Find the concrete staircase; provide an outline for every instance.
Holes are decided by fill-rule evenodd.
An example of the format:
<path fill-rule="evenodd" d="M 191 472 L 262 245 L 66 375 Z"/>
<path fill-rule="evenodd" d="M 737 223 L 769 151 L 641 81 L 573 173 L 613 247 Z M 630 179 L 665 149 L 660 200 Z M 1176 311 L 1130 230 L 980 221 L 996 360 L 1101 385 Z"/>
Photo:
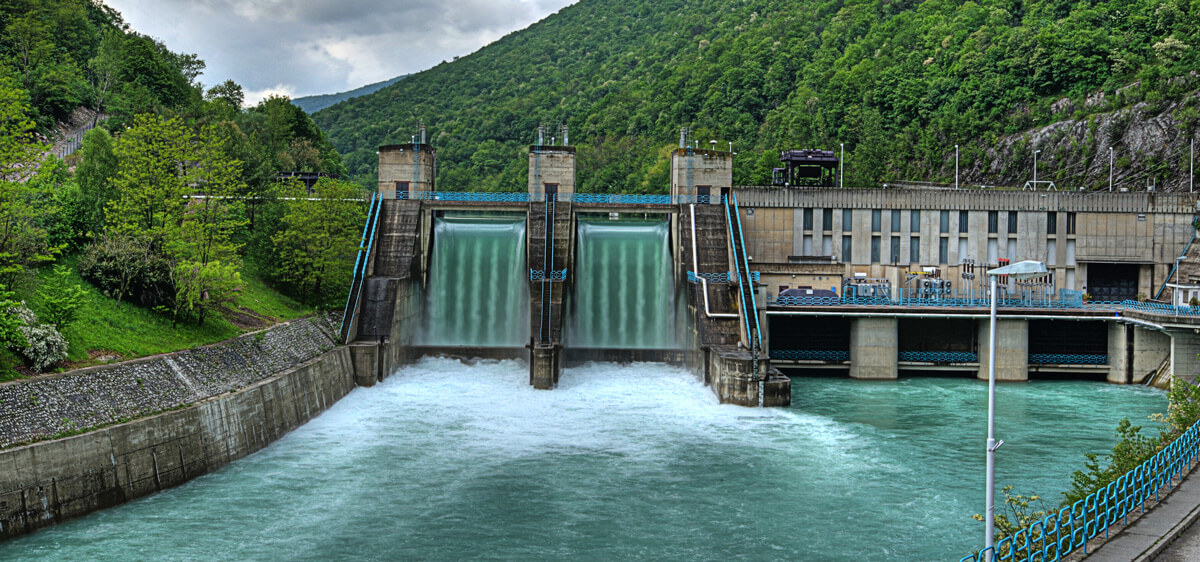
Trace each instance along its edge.
<path fill-rule="evenodd" d="M 717 205 L 695 205 L 696 229 L 696 249 L 699 273 L 721 273 L 733 271 L 733 265 L 729 259 L 729 239 L 723 208 Z M 698 283 L 687 283 L 688 288 L 693 292 L 691 301 L 696 305 L 696 321 L 699 332 L 700 344 L 708 346 L 717 345 L 735 345 L 740 337 L 737 319 L 709 318 L 704 314 L 703 287 Z M 708 283 L 708 294 L 710 313 L 735 313 L 733 285 Z M 686 221 L 681 229 L 682 268 L 685 272 L 693 267 L 691 231 L 690 225 L 691 209 L 683 205 L 680 216 Z"/>
<path fill-rule="evenodd" d="M 382 207 L 374 251 L 368 268 L 369 274 L 364 281 L 358 318 L 358 334 L 356 340 L 375 340 L 388 336 L 391 332 L 397 288 L 400 280 L 407 279 L 419 271 L 417 251 L 420 234 L 420 201 L 398 200 L 385 200 Z"/>
<path fill-rule="evenodd" d="M 567 278 L 560 282 L 529 280 L 531 335 L 534 343 L 540 345 L 553 345 L 562 343 L 563 320 L 565 313 L 565 296 L 572 279 L 569 251 L 572 233 L 572 221 L 571 202 L 556 202 L 551 205 L 552 223 L 549 219 L 547 204 L 542 202 L 530 202 L 527 225 L 527 256 L 530 269 L 539 270 L 567 270 Z M 546 252 L 547 226 L 553 224 L 553 262 L 548 261 Z M 550 271 L 545 271 L 546 276 L 550 276 Z"/>

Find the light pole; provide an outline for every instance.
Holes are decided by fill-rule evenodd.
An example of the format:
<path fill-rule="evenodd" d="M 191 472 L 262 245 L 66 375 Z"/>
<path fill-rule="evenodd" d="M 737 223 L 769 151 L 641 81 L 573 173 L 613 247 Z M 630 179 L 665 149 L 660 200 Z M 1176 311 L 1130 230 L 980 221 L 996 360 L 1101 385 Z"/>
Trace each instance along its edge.
<path fill-rule="evenodd" d="M 997 306 L 997 276 L 1010 276 L 1016 279 L 1030 279 L 1045 275 L 1049 272 L 1043 262 L 1027 260 L 987 271 L 990 282 L 990 318 L 988 352 L 988 408 L 986 454 L 986 480 L 985 551 L 989 551 L 988 560 L 994 560 L 996 552 L 992 551 L 994 538 L 994 499 L 995 451 L 1003 444 L 1003 440 L 997 442 L 994 437 L 996 340 Z"/>
<path fill-rule="evenodd" d="M 1109 191 L 1112 192 L 1113 190 L 1113 147 L 1109 146 L 1110 158 L 1110 166 L 1109 187 Z"/>
<path fill-rule="evenodd" d="M 1189 192 L 1193 192 L 1194 175 L 1193 171 L 1194 165 L 1194 137 L 1191 141 L 1190 151 L 1189 170 Z"/>
<path fill-rule="evenodd" d="M 959 187 L 959 145 L 955 144 L 955 189 L 957 190 Z"/>
<path fill-rule="evenodd" d="M 844 175 L 844 143 L 839 143 L 840 147 L 839 171 L 839 189 L 844 187 L 843 183 Z"/>
<path fill-rule="evenodd" d="M 1038 150 L 1034 152 L 1033 180 L 1033 188 L 1036 192 L 1037 188 L 1037 156 L 1042 150 Z"/>

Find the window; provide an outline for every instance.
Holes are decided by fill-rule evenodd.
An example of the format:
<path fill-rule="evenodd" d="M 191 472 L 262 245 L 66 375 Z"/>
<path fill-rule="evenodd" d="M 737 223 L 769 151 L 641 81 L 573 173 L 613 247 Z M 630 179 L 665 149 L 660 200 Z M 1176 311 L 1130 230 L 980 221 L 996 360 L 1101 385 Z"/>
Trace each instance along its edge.
<path fill-rule="evenodd" d="M 1057 212 L 1048 212 L 1047 215 L 1047 234 L 1057 234 Z"/>
<path fill-rule="evenodd" d="M 969 215 L 968 211 L 959 211 L 959 233 L 969 233 Z"/>
<path fill-rule="evenodd" d="M 892 236 L 891 239 L 890 249 L 890 253 L 891 263 L 896 264 L 900 262 L 900 236 Z"/>
<path fill-rule="evenodd" d="M 920 233 L 920 210 L 912 210 L 910 213 L 910 233 Z"/>
<path fill-rule="evenodd" d="M 949 233 L 949 211 L 940 211 L 940 233 Z"/>
<path fill-rule="evenodd" d="M 1018 217 L 1018 213 L 1015 211 L 1008 211 L 1008 219 L 1007 232 L 1010 234 L 1017 234 Z"/>
<path fill-rule="evenodd" d="M 948 264 L 948 238 L 940 238 L 939 242 L 938 255 L 938 264 Z"/>
<path fill-rule="evenodd" d="M 823 209 L 822 220 L 822 226 L 824 232 L 831 232 L 833 225 L 833 209 Z"/>
<path fill-rule="evenodd" d="M 851 209 L 843 209 L 842 214 L 842 224 L 844 232 L 852 232 L 853 218 L 853 214 Z"/>
<path fill-rule="evenodd" d="M 910 239 L 910 264 L 920 264 L 920 239 L 913 235 Z"/>
<path fill-rule="evenodd" d="M 410 183 L 407 181 L 395 181 L 395 197 L 399 199 L 407 199 L 409 196 Z"/>
<path fill-rule="evenodd" d="M 1076 234 L 1076 213 L 1072 212 L 1067 212 L 1067 219 L 1066 230 L 1068 235 L 1072 235 Z"/>
<path fill-rule="evenodd" d="M 802 213 L 803 219 L 803 229 L 807 231 L 813 229 L 813 210 L 810 208 L 805 208 Z"/>
<path fill-rule="evenodd" d="M 881 238 L 878 236 L 873 236 L 871 239 L 871 263 L 878 263 L 882 260 L 880 258 L 881 250 Z"/>
<path fill-rule="evenodd" d="M 891 232 L 900 232 L 901 226 L 901 210 L 893 210 L 891 213 Z"/>
<path fill-rule="evenodd" d="M 881 232 L 881 210 L 877 209 L 872 210 L 872 232 Z"/>
<path fill-rule="evenodd" d="M 988 233 L 993 234 L 998 233 L 998 211 L 988 211 Z"/>
<path fill-rule="evenodd" d="M 845 263 L 852 263 L 852 236 L 842 236 L 842 245 L 841 260 Z"/>

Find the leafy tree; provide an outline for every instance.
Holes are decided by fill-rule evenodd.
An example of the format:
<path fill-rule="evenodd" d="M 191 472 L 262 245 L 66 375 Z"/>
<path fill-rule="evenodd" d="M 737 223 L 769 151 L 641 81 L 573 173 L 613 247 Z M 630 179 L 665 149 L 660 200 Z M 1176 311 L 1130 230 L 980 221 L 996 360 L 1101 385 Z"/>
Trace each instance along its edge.
<path fill-rule="evenodd" d="M 173 269 L 173 280 L 177 290 L 173 317 L 176 322 L 181 318 L 189 315 L 195 317 L 198 325 L 203 323 L 207 312 L 220 310 L 235 303 L 241 288 L 241 276 L 233 264 L 223 264 L 219 261 L 212 261 L 204 264 L 193 261 L 184 261 Z"/>
<path fill-rule="evenodd" d="M 81 192 L 80 197 L 81 212 L 83 216 L 85 230 L 79 233 L 85 235 L 98 235 L 104 228 L 104 210 L 115 194 L 112 182 L 118 171 L 118 162 L 111 135 L 104 128 L 93 128 L 84 134 L 82 146 L 78 152 L 79 162 L 76 168 L 75 179 Z"/>
<path fill-rule="evenodd" d="M 23 324 L 21 319 L 16 314 L 0 314 L 0 344 L 11 347 L 23 347 L 27 343 L 21 330 Z M 0 311 L 10 311 L 22 303 L 15 299 L 15 294 L 0 284 Z"/>
<path fill-rule="evenodd" d="M 71 283 L 71 270 L 65 266 L 57 265 L 50 280 L 39 290 L 39 295 L 42 299 L 46 311 L 45 318 L 61 332 L 75 322 L 81 309 L 86 303 L 85 298 L 86 292 L 80 285 Z"/>
<path fill-rule="evenodd" d="M 354 183 L 322 177 L 315 185 L 310 194 L 300 182 L 293 180 L 283 184 L 283 205 L 286 209 L 282 218 L 282 229 L 272 237 L 279 256 L 279 278 L 295 286 L 303 303 L 314 302 L 325 304 L 332 295 L 345 294 L 361 236 L 361 225 L 366 219 L 366 206 L 360 189 Z"/>
<path fill-rule="evenodd" d="M 16 276 L 25 270 L 26 266 L 52 260 L 62 248 L 50 246 L 47 232 L 41 223 L 42 219 L 53 212 L 51 198 L 44 183 L 33 181 L 41 167 L 39 162 L 44 146 L 33 141 L 33 123 L 28 117 L 28 107 L 25 96 L 8 78 L 0 76 L 0 283 L 11 287 Z"/>

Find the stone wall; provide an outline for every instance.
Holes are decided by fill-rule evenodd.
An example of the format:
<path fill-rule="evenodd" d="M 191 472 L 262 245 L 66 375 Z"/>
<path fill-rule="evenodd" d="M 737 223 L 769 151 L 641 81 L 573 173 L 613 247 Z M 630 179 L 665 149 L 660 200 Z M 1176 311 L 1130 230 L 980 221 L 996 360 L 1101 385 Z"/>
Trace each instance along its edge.
<path fill-rule="evenodd" d="M 316 317 L 295 321 L 219 344 L 111 365 L 93 367 L 56 375 L 0 384 L 0 449 L 142 417 L 191 404 L 250 385 L 312 359 L 334 348 L 337 318 Z"/>
<path fill-rule="evenodd" d="M 0 538 L 11 537 L 168 488 L 214 470 L 262 448 L 325 410 L 355 388 L 353 365 L 348 347 L 334 347 L 331 337 L 336 327 L 330 318 L 300 320 L 214 346 L 3 386 L 0 391 L 5 398 L 3 422 L 6 444 L 53 436 L 60 431 L 73 431 L 68 423 L 112 424 L 72 436 L 34 442 L 0 451 Z M 111 423 L 138 416 L 134 421 Z"/>

